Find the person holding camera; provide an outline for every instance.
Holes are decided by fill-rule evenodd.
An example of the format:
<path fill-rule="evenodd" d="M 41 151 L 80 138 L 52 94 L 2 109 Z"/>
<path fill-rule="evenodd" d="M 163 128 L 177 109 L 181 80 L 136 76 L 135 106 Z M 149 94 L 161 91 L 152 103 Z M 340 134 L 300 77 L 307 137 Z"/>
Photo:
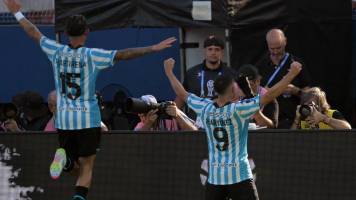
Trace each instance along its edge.
<path fill-rule="evenodd" d="M 325 92 L 318 87 L 313 87 L 304 91 L 301 96 L 301 104 L 297 106 L 295 119 L 291 129 L 351 129 L 351 125 L 346 121 L 342 114 L 338 111 L 330 108 L 330 106 L 327 101 Z"/>
<path fill-rule="evenodd" d="M 133 130 L 138 131 L 158 130 L 167 131 L 176 131 L 180 130 L 189 131 L 194 131 L 199 129 L 194 125 L 194 121 L 187 117 L 181 110 L 177 108 L 176 103 L 169 101 L 163 103 L 157 108 L 152 109 L 145 113 L 139 113 L 140 121 Z M 157 105 L 157 99 L 152 95 L 145 95 L 139 98 L 148 105 Z"/>

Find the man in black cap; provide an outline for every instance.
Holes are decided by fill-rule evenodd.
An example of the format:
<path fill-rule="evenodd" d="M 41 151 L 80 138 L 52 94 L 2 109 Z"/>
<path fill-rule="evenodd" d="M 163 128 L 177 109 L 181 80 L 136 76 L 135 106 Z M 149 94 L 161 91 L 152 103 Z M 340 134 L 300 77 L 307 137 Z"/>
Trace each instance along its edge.
<path fill-rule="evenodd" d="M 203 62 L 189 69 L 185 75 L 183 84 L 185 88 L 188 92 L 192 93 L 200 97 L 212 99 L 216 95 L 214 88 L 214 81 L 216 77 L 225 73 L 229 73 L 235 75 L 235 71 L 231 68 L 226 66 L 226 63 L 223 63 L 222 60 L 224 53 L 224 41 L 219 38 L 215 36 L 209 36 L 204 42 L 205 54 L 205 58 Z M 184 101 L 176 97 L 176 102 L 178 107 L 183 107 Z M 187 111 L 188 116 L 192 119 L 196 119 L 196 116 L 194 112 L 190 110 Z"/>

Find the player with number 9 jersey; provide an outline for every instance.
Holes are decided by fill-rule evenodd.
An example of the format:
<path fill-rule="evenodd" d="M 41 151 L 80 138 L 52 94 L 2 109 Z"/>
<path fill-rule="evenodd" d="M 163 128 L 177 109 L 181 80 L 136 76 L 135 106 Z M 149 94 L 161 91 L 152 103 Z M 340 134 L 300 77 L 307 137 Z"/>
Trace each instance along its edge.
<path fill-rule="evenodd" d="M 253 178 L 252 172 L 249 166 L 247 150 L 248 127 L 249 123 L 249 118 L 255 114 L 260 109 L 259 96 L 234 103 L 229 103 L 220 108 L 217 104 L 212 101 L 212 100 L 200 98 L 193 94 L 189 94 L 187 101 L 188 106 L 197 113 L 197 114 L 201 119 L 207 135 L 209 154 L 209 175 L 208 182 L 215 185 L 225 185 L 237 183 Z"/>

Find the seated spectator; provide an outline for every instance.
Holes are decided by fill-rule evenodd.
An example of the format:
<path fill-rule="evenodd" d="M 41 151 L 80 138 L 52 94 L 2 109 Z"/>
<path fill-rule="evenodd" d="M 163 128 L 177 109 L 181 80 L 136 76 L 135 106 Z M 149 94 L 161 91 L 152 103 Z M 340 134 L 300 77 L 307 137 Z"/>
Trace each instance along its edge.
<path fill-rule="evenodd" d="M 50 120 L 51 116 L 42 96 L 36 92 L 30 91 L 26 91 L 28 92 L 23 93 L 22 100 L 22 105 L 18 106 L 22 108 L 20 114 L 19 112 L 20 116 L 21 124 L 26 131 L 40 131 L 44 130 L 48 121 Z"/>
<path fill-rule="evenodd" d="M 44 131 L 57 131 L 57 129 L 55 127 L 55 117 L 57 102 L 57 97 L 55 89 L 48 94 L 48 108 L 51 113 L 52 113 L 52 117 L 51 118 L 47 123 L 45 128 Z"/>
<path fill-rule="evenodd" d="M 52 117 L 51 118 L 47 123 L 45 128 L 44 131 L 57 131 L 57 129 L 55 127 L 55 121 L 57 106 L 57 97 L 55 89 L 48 94 L 48 108 L 51 113 L 52 113 Z M 106 125 L 102 122 L 101 123 L 101 130 L 104 131 L 108 131 L 108 129 Z M 101 104 L 99 95 L 97 92 L 99 106 Z"/>
<path fill-rule="evenodd" d="M 172 104 L 167 106 L 165 113 L 173 119 L 162 119 L 157 113 L 158 109 L 151 110 L 146 113 L 142 113 L 138 114 L 141 120 L 134 129 L 136 131 L 159 130 L 172 131 L 182 130 L 189 131 L 194 131 L 198 129 L 194 125 L 194 121 L 189 118 L 180 110 L 179 110 L 173 101 Z M 145 95 L 140 98 L 148 104 L 157 104 L 157 101 L 155 97 L 151 95 Z"/>
<path fill-rule="evenodd" d="M 278 123 L 278 103 L 276 99 L 275 98 L 272 102 L 266 105 L 252 117 L 253 122 L 257 125 L 261 127 L 265 126 L 268 128 L 276 128 Z M 258 94 L 262 96 L 268 91 L 260 85 L 261 79 L 262 78 L 258 71 L 258 69 L 254 66 L 249 64 L 247 65 L 243 65 L 238 71 L 239 76 L 245 76 L 248 78 L 252 92 L 256 95 Z"/>
<path fill-rule="evenodd" d="M 304 91 L 301 96 L 301 103 L 297 106 L 296 113 L 296 117 L 293 124 L 291 128 L 294 129 L 351 129 L 350 125 L 339 111 L 331 109 L 327 101 L 325 92 L 318 87 L 313 87 Z"/>
<path fill-rule="evenodd" d="M 19 124 L 18 115 L 17 116 L 18 110 L 18 109 L 15 104 L 9 103 L 5 104 L 4 104 L 2 111 L 4 116 L 4 122 L 0 124 L 0 131 L 11 132 L 19 132 L 23 131 L 23 130 Z"/>

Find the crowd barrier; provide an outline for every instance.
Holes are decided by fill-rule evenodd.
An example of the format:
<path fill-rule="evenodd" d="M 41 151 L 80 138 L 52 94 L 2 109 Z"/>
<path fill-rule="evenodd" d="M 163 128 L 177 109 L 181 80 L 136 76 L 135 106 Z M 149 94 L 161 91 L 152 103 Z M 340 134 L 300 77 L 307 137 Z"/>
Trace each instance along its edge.
<path fill-rule="evenodd" d="M 104 200 L 122 199 L 129 200 L 195 200 L 204 199 L 204 186 L 207 174 L 207 147 L 204 132 L 155 132 L 109 132 L 102 135 L 101 149 L 98 154 L 95 166 L 93 183 L 87 199 Z M 356 152 L 356 131 L 315 131 L 261 130 L 249 132 L 249 156 L 261 200 L 347 200 L 356 199 L 356 161 L 354 153 Z M 0 199 L 53 200 L 69 199 L 72 193 L 75 180 L 72 176 L 65 174 L 55 181 L 49 177 L 49 165 L 57 145 L 57 135 L 53 133 L 0 133 Z"/>

